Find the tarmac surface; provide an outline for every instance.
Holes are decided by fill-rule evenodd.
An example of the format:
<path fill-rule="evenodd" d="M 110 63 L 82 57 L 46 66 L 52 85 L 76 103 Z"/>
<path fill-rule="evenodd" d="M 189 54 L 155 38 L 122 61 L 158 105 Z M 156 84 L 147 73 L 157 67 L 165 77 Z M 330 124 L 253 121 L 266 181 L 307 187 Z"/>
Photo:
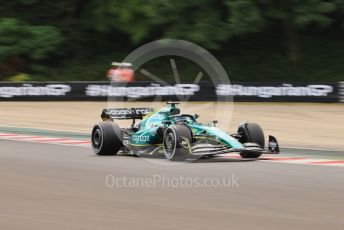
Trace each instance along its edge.
<path fill-rule="evenodd" d="M 103 157 L 97 156 L 88 148 L 0 140 L 0 229 L 74 229 L 212 229 L 334 229 L 343 229 L 344 223 L 344 168 L 277 163 L 260 161 L 244 161 L 236 159 L 213 158 L 184 163 L 175 163 L 160 159 L 151 159 L 128 156 L 115 156 Z"/>
<path fill-rule="evenodd" d="M 343 229 L 344 223 L 344 167 L 335 167 L 344 164 L 344 106 L 340 104 L 272 103 L 237 103 L 187 102 L 180 105 L 183 112 L 199 114 L 201 123 L 218 119 L 220 128 L 233 132 L 241 121 L 255 122 L 262 125 L 266 135 L 270 134 L 276 136 L 282 148 L 283 164 L 275 160 L 245 160 L 234 158 L 218 157 L 183 163 L 170 162 L 164 159 L 140 158 L 129 156 L 114 156 L 104 157 L 96 156 L 89 147 L 56 145 L 45 143 L 50 135 L 56 140 L 75 139 L 80 141 L 89 140 L 89 135 L 92 125 L 100 119 L 99 115 L 102 109 L 108 107 L 149 107 L 158 108 L 166 104 L 158 102 L 150 103 L 135 102 L 117 103 L 91 102 L 0 102 L 0 133 L 15 133 L 14 139 L 25 139 L 27 135 L 43 143 L 23 142 L 8 140 L 0 140 L 0 229 L 12 230 L 67 229 L 174 229 L 280 229 Z M 120 121 L 121 127 L 126 127 L 131 121 Z M 325 167 L 323 159 L 328 159 Z M 310 166 L 307 162 L 314 162 Z"/>

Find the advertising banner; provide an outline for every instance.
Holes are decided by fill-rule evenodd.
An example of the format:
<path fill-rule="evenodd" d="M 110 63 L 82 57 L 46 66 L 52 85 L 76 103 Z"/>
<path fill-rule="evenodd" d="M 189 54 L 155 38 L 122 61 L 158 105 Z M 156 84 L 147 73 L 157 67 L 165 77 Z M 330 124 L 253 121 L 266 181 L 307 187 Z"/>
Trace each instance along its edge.
<path fill-rule="evenodd" d="M 152 100 L 163 101 L 173 100 L 182 101 L 227 101 L 225 100 L 262 102 L 266 101 L 285 102 L 336 102 L 343 99 L 343 83 L 292 83 L 288 82 L 276 83 L 257 83 L 235 82 L 231 84 L 214 84 L 211 82 L 189 83 L 184 83 L 167 82 L 163 84 L 159 84 L 154 82 L 136 82 L 125 84 L 126 83 L 94 82 L 28 82 L 22 83 L 2 82 L 0 85 L 0 101 L 46 101 L 83 100 L 88 101 L 107 100 L 154 101 Z"/>

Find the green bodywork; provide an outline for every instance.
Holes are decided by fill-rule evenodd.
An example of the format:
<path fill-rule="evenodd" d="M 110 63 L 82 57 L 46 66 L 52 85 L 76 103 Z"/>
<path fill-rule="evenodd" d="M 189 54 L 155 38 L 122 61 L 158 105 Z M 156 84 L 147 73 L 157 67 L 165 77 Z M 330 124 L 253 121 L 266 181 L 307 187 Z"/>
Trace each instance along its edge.
<path fill-rule="evenodd" d="M 209 125 L 198 123 L 196 119 L 197 117 L 196 115 L 192 115 L 184 116 L 178 113 L 176 115 L 176 110 L 180 110 L 172 106 L 170 107 L 165 107 L 157 111 L 152 112 L 148 114 L 140 121 L 139 126 L 139 131 L 135 132 L 131 137 L 129 144 L 134 147 L 162 146 L 162 136 L 158 134 L 158 129 L 162 127 L 166 128 L 171 125 L 173 125 L 182 121 L 188 125 L 191 129 L 195 138 L 197 141 L 206 143 L 209 142 L 215 142 L 224 144 L 232 148 L 245 148 L 238 140 L 227 133 L 212 125 Z"/>

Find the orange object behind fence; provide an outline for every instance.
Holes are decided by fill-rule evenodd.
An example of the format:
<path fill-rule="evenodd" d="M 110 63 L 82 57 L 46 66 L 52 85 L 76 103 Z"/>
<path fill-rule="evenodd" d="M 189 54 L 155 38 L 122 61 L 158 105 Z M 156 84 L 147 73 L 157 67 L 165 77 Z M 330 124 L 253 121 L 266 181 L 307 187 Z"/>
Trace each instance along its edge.
<path fill-rule="evenodd" d="M 113 67 L 107 72 L 107 76 L 111 81 L 122 82 L 132 82 L 135 80 L 134 77 L 134 72 L 132 68 L 130 67 L 133 66 L 129 63 L 120 63 L 114 62 L 112 63 Z"/>

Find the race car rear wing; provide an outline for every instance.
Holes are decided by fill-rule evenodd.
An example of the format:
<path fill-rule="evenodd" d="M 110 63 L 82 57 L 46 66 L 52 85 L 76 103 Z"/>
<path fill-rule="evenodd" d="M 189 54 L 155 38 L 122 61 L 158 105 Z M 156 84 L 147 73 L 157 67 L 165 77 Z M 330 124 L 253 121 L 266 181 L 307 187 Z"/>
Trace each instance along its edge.
<path fill-rule="evenodd" d="M 109 109 L 104 109 L 102 112 L 101 117 L 103 120 L 112 119 L 134 119 L 132 120 L 138 119 L 142 119 L 144 116 L 153 111 L 153 109 L 151 108 L 115 108 L 117 109 L 111 108 L 107 108 Z"/>

